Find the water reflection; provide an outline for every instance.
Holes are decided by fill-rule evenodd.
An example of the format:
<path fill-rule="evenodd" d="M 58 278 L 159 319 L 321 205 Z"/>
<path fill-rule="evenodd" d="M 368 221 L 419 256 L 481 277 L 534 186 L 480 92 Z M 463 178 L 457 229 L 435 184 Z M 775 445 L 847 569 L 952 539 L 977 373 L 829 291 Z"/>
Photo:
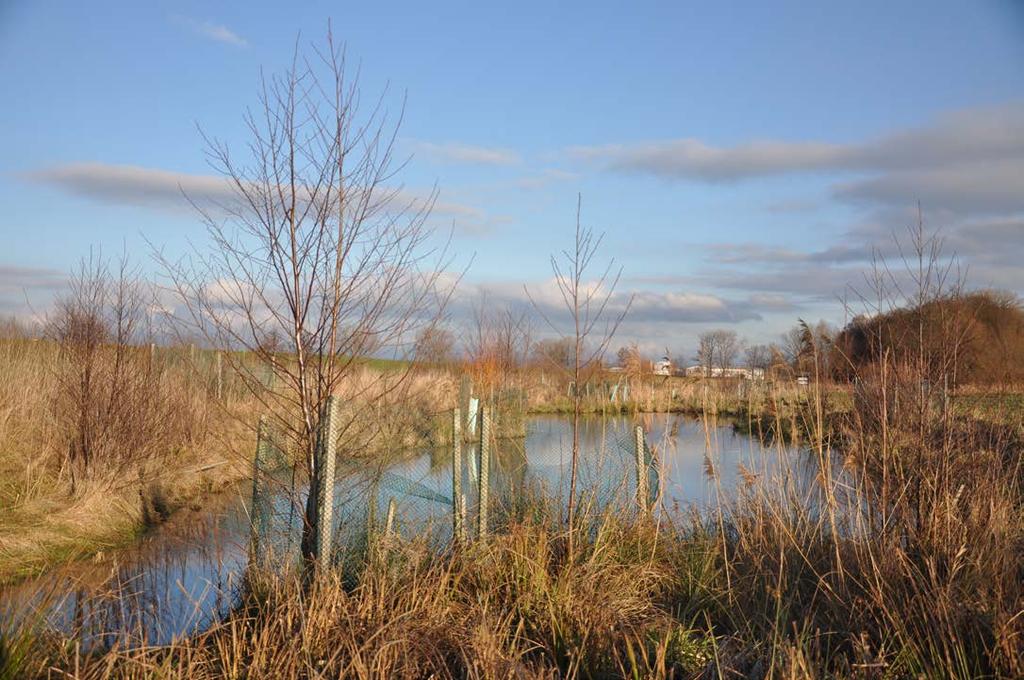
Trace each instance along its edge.
<path fill-rule="evenodd" d="M 91 644 L 104 645 L 144 638 L 159 644 L 204 627 L 230 609 L 249 558 L 251 484 L 246 482 L 199 511 L 177 516 L 132 549 L 98 562 L 70 565 L 0 593 L 1 606 L 10 616 L 23 616 L 42 608 L 57 627 L 82 630 Z M 676 415 L 641 415 L 640 419 L 661 472 L 658 481 L 666 509 L 707 508 L 728 501 L 757 480 L 806 483 L 818 474 L 815 459 L 789 447 L 765 447 L 755 439 L 737 433 L 730 424 L 700 421 Z M 440 545 L 449 539 L 451 528 L 451 457 L 448 448 L 410 456 L 383 471 L 341 467 L 335 512 L 338 545 L 351 547 L 364 539 L 367 523 L 381 523 L 391 499 L 397 504 L 396 530 L 405 535 L 426 535 Z M 492 453 L 490 472 L 497 503 L 513 500 L 529 487 L 540 487 L 547 496 L 567 496 L 572 439 L 571 422 L 562 416 L 541 416 L 530 419 L 526 439 L 499 442 Z M 635 493 L 633 418 L 583 418 L 580 431 L 579 485 L 607 503 L 631 503 Z M 295 476 L 286 470 L 275 477 L 271 497 L 264 499 L 268 510 L 268 531 L 279 555 L 294 559 L 301 513 L 294 501 Z M 477 446 L 463 446 L 463 484 L 469 509 L 476 505 Z"/>

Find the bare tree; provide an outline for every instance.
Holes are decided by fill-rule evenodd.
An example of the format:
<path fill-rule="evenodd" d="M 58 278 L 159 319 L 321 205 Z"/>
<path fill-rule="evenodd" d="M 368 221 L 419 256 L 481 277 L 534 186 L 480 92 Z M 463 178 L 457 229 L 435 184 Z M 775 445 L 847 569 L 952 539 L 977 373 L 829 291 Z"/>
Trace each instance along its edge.
<path fill-rule="evenodd" d="M 211 207 L 193 202 L 202 214 L 212 246 L 209 252 L 194 251 L 191 261 L 165 264 L 193 328 L 215 346 L 246 349 L 249 355 L 226 353 L 231 368 L 268 412 L 280 434 L 293 449 L 310 482 L 304 504 L 301 552 L 308 562 L 313 557 L 318 519 L 316 498 L 322 486 L 335 483 L 323 476 L 318 440 L 327 398 L 345 388 L 344 408 L 336 416 L 340 455 L 362 452 L 374 434 L 361 417 L 367 407 L 400 394 L 410 370 L 380 375 L 371 372 L 351 381 L 365 357 L 383 354 L 405 359 L 413 354 L 415 337 L 437 324 L 452 288 L 440 289 L 439 274 L 447 264 L 446 243 L 436 241 L 427 223 L 436 192 L 423 200 L 410 199 L 393 180 L 403 164 L 394 162 L 393 148 L 401 116 L 393 123 L 383 108 L 383 95 L 363 110 L 358 79 L 348 77 L 343 50 L 335 43 L 329 27 L 325 45 L 303 56 L 297 45 L 292 63 L 280 76 L 261 79 L 258 110 L 245 115 L 249 135 L 246 158 L 239 162 L 225 144 L 206 136 L 210 164 L 224 177 L 231 196 Z"/>
<path fill-rule="evenodd" d="M 616 357 L 620 367 L 628 371 L 630 368 L 639 364 L 641 358 L 638 346 L 635 342 L 631 344 L 620 347 L 616 354 Z"/>
<path fill-rule="evenodd" d="M 138 467 L 160 451 L 173 448 L 180 441 L 172 432 L 174 415 L 151 361 L 138 345 L 146 337 L 145 312 L 151 291 L 124 256 L 112 269 L 100 254 L 92 254 L 71 273 L 66 293 L 59 297 L 45 325 L 45 333 L 59 348 L 58 358 L 53 367 L 57 388 L 54 395 L 53 418 L 67 435 L 61 469 L 69 475 L 73 492 L 80 480 L 95 480 L 102 475 L 110 482 L 130 467 Z"/>
<path fill-rule="evenodd" d="M 768 345 L 760 344 L 748 346 L 745 351 L 744 356 L 746 366 L 753 372 L 757 370 L 762 371 L 762 375 L 766 374 L 772 363 L 772 349 Z"/>
<path fill-rule="evenodd" d="M 621 347 L 617 353 L 617 358 L 626 376 L 632 381 L 637 382 L 642 378 L 645 370 L 645 362 L 637 343 L 633 342 L 632 344 Z"/>
<path fill-rule="evenodd" d="M 525 311 L 507 308 L 497 311 L 493 309 L 486 294 L 481 294 L 472 306 L 472 324 L 464 340 L 464 345 L 471 369 L 479 383 L 494 388 L 506 382 L 511 374 L 526 363 L 532 342 L 531 337 L 531 327 Z"/>
<path fill-rule="evenodd" d="M 797 324 L 781 336 L 782 342 L 782 354 L 796 374 L 805 375 L 817 374 L 822 377 L 829 375 L 830 371 L 829 367 L 830 351 L 835 333 L 826 321 L 821 320 L 813 327 L 802 319 L 798 319 Z"/>
<path fill-rule="evenodd" d="M 713 372 L 716 346 L 714 341 L 714 337 L 712 333 L 708 332 L 700 335 L 698 339 L 698 348 L 695 354 L 694 359 L 702 369 L 703 377 L 710 377 Z"/>
<path fill-rule="evenodd" d="M 781 335 L 779 348 L 786 363 L 788 363 L 793 370 L 799 370 L 798 364 L 801 358 L 806 352 L 805 338 L 801 327 L 798 323 Z"/>
<path fill-rule="evenodd" d="M 448 329 L 438 326 L 429 326 L 422 329 L 416 337 L 416 360 L 429 365 L 440 366 L 447 364 L 453 359 L 455 342 L 454 336 Z"/>
<path fill-rule="evenodd" d="M 849 369 L 854 383 L 851 417 L 851 446 L 857 447 L 870 494 L 878 494 L 881 526 L 891 526 L 890 516 L 908 516 L 917 531 L 935 531 L 930 522 L 953 497 L 959 498 L 971 463 L 964 467 L 958 442 L 964 431 L 958 428 L 949 395 L 957 386 L 961 363 L 975 324 L 973 302 L 964 296 L 965 276 L 956 254 L 945 255 L 940 235 L 926 231 L 919 205 L 917 223 L 909 227 L 904 238 L 892 234 L 896 255 L 887 261 L 876 253 L 872 268 L 866 275 L 866 291 L 852 290 L 863 309 L 863 316 L 855 316 L 834 348 L 837 363 Z M 858 340 L 860 357 L 850 356 L 852 338 Z"/>
<path fill-rule="evenodd" d="M 720 330 L 715 332 L 718 346 L 718 365 L 724 371 L 735 366 L 736 361 L 742 349 L 742 343 L 735 331 L 727 330 Z"/>
<path fill-rule="evenodd" d="M 525 310 L 515 311 L 507 307 L 498 316 L 495 322 L 495 343 L 498 354 L 502 359 L 506 373 L 510 373 L 525 364 L 530 352 L 532 341 L 532 328 L 528 314 Z"/>
<path fill-rule="evenodd" d="M 715 374 L 715 369 L 719 369 L 723 374 L 726 369 L 733 367 L 741 350 L 742 345 L 735 331 L 723 329 L 715 329 L 704 333 L 699 336 L 699 344 L 696 359 L 703 368 L 704 376 L 709 377 Z"/>
<path fill-rule="evenodd" d="M 533 347 L 534 362 L 541 368 L 554 368 L 561 371 L 570 371 L 573 364 L 573 352 L 574 342 L 572 338 L 564 337 L 562 338 L 547 338 L 537 341 Z"/>
<path fill-rule="evenodd" d="M 609 345 L 632 303 L 632 295 L 618 313 L 607 314 L 609 306 L 621 275 L 621 267 L 616 270 L 614 259 L 610 260 L 596 279 L 588 280 L 593 262 L 603 238 L 581 224 L 582 197 L 578 196 L 574 242 L 571 248 L 549 258 L 555 283 L 572 326 L 572 361 L 570 371 L 573 387 L 573 430 L 569 494 L 567 510 L 568 534 L 568 556 L 572 559 L 574 545 L 576 500 L 579 450 L 579 431 L 582 394 L 591 369 L 600 364 Z M 527 287 L 526 292 L 535 308 L 553 330 L 559 332 L 558 324 L 532 296 Z"/>

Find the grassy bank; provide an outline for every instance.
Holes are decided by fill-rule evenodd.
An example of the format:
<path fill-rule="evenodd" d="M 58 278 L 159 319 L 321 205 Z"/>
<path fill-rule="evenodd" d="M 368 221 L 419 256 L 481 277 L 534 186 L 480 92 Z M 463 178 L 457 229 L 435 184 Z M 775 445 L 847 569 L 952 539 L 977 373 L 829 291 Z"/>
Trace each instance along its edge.
<path fill-rule="evenodd" d="M 101 422 L 105 429 L 96 435 L 103 460 L 97 460 L 88 475 L 72 473 L 67 457 L 79 420 L 68 415 L 57 368 L 62 360 L 55 345 L 41 340 L 9 339 L 0 342 L 0 508 L 0 582 L 21 578 L 58 563 L 123 546 L 182 506 L 201 502 L 203 497 L 248 474 L 250 466 L 242 452 L 250 448 L 247 421 L 252 420 L 253 406 L 234 390 L 223 390 L 219 401 L 208 384 L 196 376 L 187 361 L 187 350 L 157 350 L 154 367 L 144 377 L 146 393 L 124 390 L 107 395 L 107 405 L 123 400 L 132 406 L 133 419 L 124 423 L 111 416 Z"/>
<path fill-rule="evenodd" d="M 791 381 L 758 381 L 672 377 L 648 377 L 620 382 L 612 375 L 609 379 L 593 379 L 589 387 L 582 389 L 581 410 L 586 413 L 681 413 L 693 415 L 762 416 L 789 415 L 797 412 L 818 395 L 814 387 L 800 386 Z M 531 413 L 567 414 L 573 411 L 573 401 L 568 384 L 555 381 L 541 374 L 532 374 L 523 380 L 528 398 L 526 404 Z M 849 408 L 848 388 L 830 385 L 822 390 L 829 411 L 843 411 Z"/>
<path fill-rule="evenodd" d="M 69 462 L 68 451 L 81 437 L 81 418 L 69 415 L 68 386 L 60 379 L 63 359 L 56 345 L 43 339 L 0 338 L 0 584 L 24 578 L 54 565 L 123 547 L 182 507 L 198 507 L 210 495 L 251 474 L 256 425 L 264 407 L 226 368 L 229 362 L 215 352 L 186 347 L 133 347 L 129 356 L 131 376 L 122 384 L 92 391 L 90 401 L 79 410 L 89 415 L 96 456 L 87 472 Z M 363 432 L 352 434 L 372 441 L 365 453 L 382 455 L 438 439 L 440 414 L 453 403 L 453 390 L 446 376 L 436 371 L 416 374 L 409 382 L 402 409 L 369 409 L 359 424 Z M 404 370 L 401 363 L 373 360 L 360 367 L 343 387 L 351 404 L 358 399 L 365 377 Z M 111 363 L 110 349 L 97 362 L 102 370 Z M 96 382 L 110 383 L 109 377 L 98 368 Z"/>

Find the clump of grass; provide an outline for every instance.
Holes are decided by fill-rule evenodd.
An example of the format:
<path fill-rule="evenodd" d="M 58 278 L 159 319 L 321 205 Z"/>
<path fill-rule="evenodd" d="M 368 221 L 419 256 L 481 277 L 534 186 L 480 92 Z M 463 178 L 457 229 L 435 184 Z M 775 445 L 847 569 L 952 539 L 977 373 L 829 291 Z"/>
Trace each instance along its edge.
<path fill-rule="evenodd" d="M 817 486 L 810 491 L 792 479 L 753 480 L 735 502 L 701 513 L 644 517 L 608 512 L 589 517 L 570 560 L 556 502 L 531 495 L 496 517 L 496 534 L 461 551 L 438 553 L 425 542 L 393 540 L 370 554 L 355 586 L 333 573 L 323 574 L 307 592 L 298 577 L 264 575 L 231 615 L 204 632 L 163 646 L 142 645 L 87 654 L 69 643 L 75 636 L 39 636 L 37 644 L 21 645 L 18 666 L 24 677 L 45 677 L 46 668 L 59 668 L 77 678 L 354 677 L 545 677 L 1020 677 L 1024 594 L 1019 466 L 1000 464 L 993 457 L 986 466 L 973 466 L 976 493 L 934 490 L 929 519 L 906 509 L 881 517 L 865 477 L 840 475 L 833 479 L 855 487 L 853 505 Z"/>
<path fill-rule="evenodd" d="M 40 638 L 28 656 L 18 661 L 25 677 L 45 677 L 48 668 L 61 668 L 76 678 L 378 677 L 619 677 L 656 669 L 697 670 L 701 637 L 677 625 L 660 601 L 672 576 L 658 555 L 657 532 L 651 527 L 641 528 L 625 518 L 605 516 L 578 546 L 572 561 L 567 561 L 564 536 L 545 522 L 509 523 L 505 532 L 460 552 L 438 555 L 421 542 L 393 543 L 369 560 L 356 587 L 349 589 L 336 573 L 323 574 L 307 591 L 299 579 L 287 575 L 260 579 L 233 614 L 201 634 L 166 645 L 109 650 L 88 654 L 75 647 Z"/>

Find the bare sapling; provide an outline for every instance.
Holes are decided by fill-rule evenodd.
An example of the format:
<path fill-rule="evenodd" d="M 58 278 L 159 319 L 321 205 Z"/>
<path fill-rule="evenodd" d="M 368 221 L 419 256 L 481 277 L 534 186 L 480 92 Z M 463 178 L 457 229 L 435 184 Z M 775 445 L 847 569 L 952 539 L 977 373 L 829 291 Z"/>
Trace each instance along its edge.
<path fill-rule="evenodd" d="M 428 223 L 437 190 L 422 198 L 412 198 L 395 180 L 404 163 L 395 161 L 394 146 L 401 119 L 391 120 L 384 107 L 385 94 L 363 108 L 358 77 L 348 73 L 343 49 L 335 43 L 329 27 L 325 45 L 303 54 L 297 46 L 291 65 L 279 75 L 261 78 L 257 108 L 245 114 L 248 136 L 243 160 L 236 157 L 226 144 L 205 135 L 210 163 L 223 178 L 224 198 L 210 204 L 192 200 L 205 222 L 210 247 L 195 250 L 188 261 L 164 263 L 187 316 L 187 324 L 212 346 L 245 351 L 224 353 L 226 367 L 266 412 L 309 482 L 304 498 L 294 499 L 303 510 L 301 553 L 308 565 L 313 561 L 319 523 L 316 500 L 323 486 L 335 483 L 323 475 L 324 464 L 317 455 L 317 441 L 329 396 L 341 398 L 333 425 L 339 457 L 364 456 L 386 417 L 375 406 L 399 406 L 412 365 L 409 361 L 386 373 L 367 369 L 366 358 L 378 356 L 407 360 L 414 354 L 416 338 L 429 334 L 442 317 L 452 287 L 439 285 L 447 262 L 447 241 L 438 238 Z"/>
<path fill-rule="evenodd" d="M 52 404 L 52 417 L 66 437 L 61 469 L 68 477 L 73 492 L 81 481 L 102 479 L 111 484 L 125 473 L 136 468 L 161 450 L 173 450 L 177 441 L 172 431 L 174 420 L 158 380 L 153 379 L 143 341 L 147 332 L 145 321 L 150 291 L 126 258 L 121 258 L 112 269 L 100 255 L 95 254 L 82 261 L 70 277 L 67 292 L 58 299 L 46 322 L 46 334 L 58 348 L 58 359 L 54 366 L 57 387 Z"/>
<path fill-rule="evenodd" d="M 968 345 L 974 318 L 964 293 L 965 278 L 955 255 L 944 254 L 942 238 L 926 231 L 919 209 L 917 223 L 907 230 L 907 239 L 894 238 L 894 267 L 881 257 L 876 257 L 865 294 L 856 294 L 867 312 L 852 319 L 836 352 L 845 368 L 853 375 L 855 386 L 854 423 L 865 481 L 878 496 L 881 524 L 889 525 L 889 513 L 898 508 L 915 516 L 919 527 L 925 523 L 931 496 L 942 486 L 952 483 L 948 473 L 952 455 L 953 431 L 948 394 L 957 387 L 958 373 L 968 359 Z M 925 482 L 932 472 L 941 478 Z"/>
<path fill-rule="evenodd" d="M 553 332 L 560 336 L 567 335 L 572 339 L 570 363 L 565 370 L 571 379 L 573 408 L 569 495 L 567 505 L 568 543 L 566 552 L 572 560 L 576 525 L 576 506 L 580 440 L 580 420 L 582 399 L 594 369 L 599 368 L 610 343 L 632 304 L 632 295 L 616 310 L 611 307 L 622 270 L 612 258 L 596 278 L 592 278 L 594 261 L 604 236 L 581 225 L 582 198 L 578 196 L 574 241 L 570 248 L 549 258 L 554 281 L 563 306 L 557 311 L 567 313 L 567 324 L 543 307 L 527 287 L 526 292 L 538 313 Z M 566 324 L 571 332 L 566 335 Z"/>

